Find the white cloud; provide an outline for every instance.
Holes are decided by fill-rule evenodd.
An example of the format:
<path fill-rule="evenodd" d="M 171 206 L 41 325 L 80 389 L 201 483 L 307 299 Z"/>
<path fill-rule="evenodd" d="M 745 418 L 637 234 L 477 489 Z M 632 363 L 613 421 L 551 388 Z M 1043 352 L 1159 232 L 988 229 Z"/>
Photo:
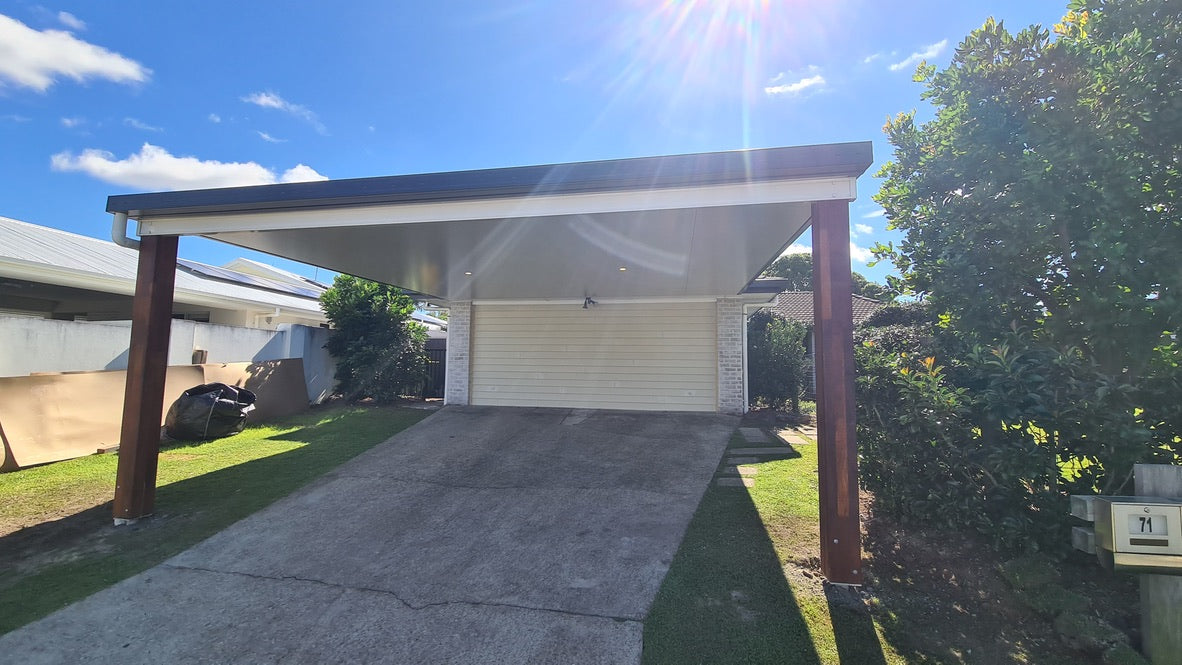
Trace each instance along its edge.
<path fill-rule="evenodd" d="M 162 132 L 163 128 L 147 124 L 135 118 L 129 117 L 125 117 L 122 123 L 126 126 L 145 131 L 156 132 Z"/>
<path fill-rule="evenodd" d="M 152 72 L 135 61 L 100 47 L 78 39 L 68 32 L 56 30 L 37 31 L 10 17 L 0 14 L 0 88 L 10 85 L 30 88 L 44 93 L 55 83 L 58 77 L 67 77 L 79 82 L 94 78 L 99 78 L 122 83 L 145 82 Z"/>
<path fill-rule="evenodd" d="M 766 95 L 795 95 L 811 88 L 820 87 L 826 84 L 825 78 L 819 73 L 819 69 L 815 66 L 810 66 L 808 72 L 812 76 L 805 76 L 795 81 L 788 83 L 778 83 L 786 78 L 785 74 L 781 73 L 774 77 L 764 89 Z"/>
<path fill-rule="evenodd" d="M 272 143 L 282 143 L 287 141 L 286 139 L 282 139 L 274 137 L 269 134 L 265 132 L 256 130 L 256 132 L 260 138 L 267 142 Z"/>
<path fill-rule="evenodd" d="M 71 13 L 63 11 L 60 11 L 57 16 L 58 20 L 67 27 L 77 31 L 83 31 L 87 28 L 86 23 L 79 19 Z"/>
<path fill-rule="evenodd" d="M 84 124 L 87 122 L 85 118 L 75 116 L 77 117 L 61 117 L 60 122 L 65 128 L 75 128 Z"/>
<path fill-rule="evenodd" d="M 298 182 L 321 181 L 329 179 L 327 177 L 317 172 L 312 168 L 301 163 L 294 167 L 285 171 L 281 176 L 280 181 L 285 183 Z"/>
<path fill-rule="evenodd" d="M 948 40 L 944 39 L 939 42 L 923 47 L 923 50 L 914 52 L 905 59 L 889 66 L 890 71 L 897 71 L 908 68 L 912 68 L 920 62 L 937 56 L 948 46 Z"/>
<path fill-rule="evenodd" d="M 785 256 L 791 254 L 812 254 L 812 249 L 808 246 L 795 243 L 787 248 L 780 256 Z"/>
<path fill-rule="evenodd" d="M 865 224 L 858 223 L 854 225 L 854 227 L 857 233 L 865 235 L 871 234 L 874 232 L 874 228 L 869 225 Z"/>
<path fill-rule="evenodd" d="M 874 257 L 872 252 L 868 249 L 857 246 L 854 242 L 850 242 L 850 252 L 851 260 L 860 263 L 864 264 L 872 261 Z"/>
<path fill-rule="evenodd" d="M 31 118 L 17 114 L 5 114 L 0 116 L 0 120 L 22 123 L 29 122 Z"/>
<path fill-rule="evenodd" d="M 216 123 L 221 123 L 222 119 L 218 114 L 214 113 L 210 113 L 208 116 L 208 120 L 213 123 L 218 124 Z"/>
<path fill-rule="evenodd" d="M 865 64 L 869 64 L 883 57 L 883 53 L 875 53 L 863 58 L 862 63 Z"/>
<path fill-rule="evenodd" d="M 242 101 L 262 107 L 276 109 L 287 113 L 308 122 L 321 134 L 326 134 L 325 126 L 319 121 L 317 114 L 301 104 L 295 104 L 284 99 L 279 95 L 268 91 L 252 93 L 241 98 Z"/>
<path fill-rule="evenodd" d="M 211 188 L 326 179 L 310 167 L 300 164 L 277 176 L 275 172 L 255 162 L 222 162 L 214 160 L 203 160 L 190 156 L 176 157 L 161 147 L 145 143 L 139 152 L 117 160 L 112 153 L 95 149 L 85 150 L 76 155 L 68 151 L 51 156 L 51 169 L 62 172 L 81 172 L 111 184 L 145 190 L 167 190 Z"/>
<path fill-rule="evenodd" d="M 863 215 L 862 216 L 863 219 L 869 219 L 881 217 L 885 216 L 885 210 L 879 209 Z"/>

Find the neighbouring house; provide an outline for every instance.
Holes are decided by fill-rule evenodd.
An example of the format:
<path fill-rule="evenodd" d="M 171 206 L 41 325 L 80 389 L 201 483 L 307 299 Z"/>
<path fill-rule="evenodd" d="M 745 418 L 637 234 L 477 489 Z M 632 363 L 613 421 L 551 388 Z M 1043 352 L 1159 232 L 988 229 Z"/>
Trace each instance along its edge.
<path fill-rule="evenodd" d="M 115 321 L 131 319 L 138 257 L 137 251 L 109 242 L 0 216 L 0 314 L 72 321 Z M 317 327 L 328 323 L 318 303 L 325 286 L 285 271 L 242 259 L 235 270 L 177 258 L 172 318 L 233 326 L 273 330 L 286 323 Z"/>
<path fill-rule="evenodd" d="M 117 445 L 132 335 L 133 307 L 139 252 L 110 242 L 0 217 L 0 471 L 90 454 Z M 318 299 L 325 287 L 296 275 L 257 264 L 250 271 L 234 270 L 178 259 L 171 265 L 176 287 L 164 322 L 170 334 L 160 366 L 167 366 L 166 398 L 169 403 L 190 386 L 216 381 L 244 386 L 259 393 L 258 409 L 251 415 L 255 421 L 296 412 L 324 399 L 332 391 L 334 366 L 324 347 L 329 332 Z"/>
<path fill-rule="evenodd" d="M 849 308 L 849 202 L 856 198 L 856 181 L 874 161 L 870 142 L 862 142 L 574 163 L 161 193 L 114 195 L 106 203 L 121 243 L 126 241 L 126 222 L 137 221 L 143 308 L 132 326 L 144 339 L 131 358 L 137 367 L 153 368 L 161 344 L 157 321 L 164 316 L 179 235 L 197 235 L 401 287 L 449 308 L 445 404 L 742 413 L 746 407 L 745 316 L 776 296 L 750 287 L 757 276 L 797 238 L 811 228 L 814 257 L 814 285 L 824 306 L 817 313 L 817 342 L 826 361 L 817 382 L 819 391 L 822 495 L 822 569 L 832 582 L 857 583 L 860 578 L 853 403 L 852 323 Z M 160 377 L 151 372 L 127 394 L 125 455 L 120 456 L 120 473 L 136 479 L 152 465 Z M 151 486 L 131 483 L 114 499 L 116 519 L 134 519 L 151 511 Z"/>
<path fill-rule="evenodd" d="M 122 370 L 126 367 L 133 299 L 139 252 L 115 243 L 0 216 L 0 342 L 7 353 L 0 354 L 0 378 L 59 372 Z M 332 390 L 332 362 L 322 347 L 328 331 L 307 330 L 329 327 L 318 300 L 328 287 L 323 283 L 243 257 L 220 267 L 180 258 L 175 263 L 171 334 L 167 364 L 173 366 L 204 363 L 257 362 L 299 357 L 304 361 L 311 401 L 318 402 Z M 411 317 L 427 328 L 434 373 L 442 373 L 447 321 L 418 310 Z M 442 397 L 442 376 L 434 376 L 430 394 Z"/>
<path fill-rule="evenodd" d="M 813 367 L 808 393 L 815 395 L 816 389 L 814 324 L 814 295 L 812 291 L 784 291 L 777 294 L 775 299 L 767 308 L 787 320 L 794 321 L 804 324 L 808 330 L 805 341 L 809 364 Z M 855 327 L 863 322 L 872 314 L 887 305 L 876 300 L 855 294 L 851 296 L 852 314 L 852 322 Z"/>

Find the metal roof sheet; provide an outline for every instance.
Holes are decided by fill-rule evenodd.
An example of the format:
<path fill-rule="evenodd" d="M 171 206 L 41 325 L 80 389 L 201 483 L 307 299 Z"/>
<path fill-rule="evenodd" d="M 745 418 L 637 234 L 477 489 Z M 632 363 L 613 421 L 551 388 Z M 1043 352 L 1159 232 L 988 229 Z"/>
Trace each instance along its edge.
<path fill-rule="evenodd" d="M 0 266 L 6 274 L 26 279 L 39 268 L 63 270 L 76 274 L 113 279 L 126 284 L 121 293 L 133 294 L 138 262 L 138 252 L 101 240 L 0 216 Z M 174 300 L 181 303 L 204 305 L 203 296 L 212 296 L 240 301 L 245 307 L 269 309 L 278 308 L 305 313 L 317 317 L 323 317 L 317 298 L 298 296 L 223 279 L 215 279 L 190 270 L 177 269 Z M 238 273 L 245 281 L 264 282 L 261 278 Z M 196 267 L 215 268 L 195 262 L 187 262 Z M 221 268 L 216 269 L 228 273 L 236 272 Z M 95 290 L 104 290 L 96 283 Z"/>

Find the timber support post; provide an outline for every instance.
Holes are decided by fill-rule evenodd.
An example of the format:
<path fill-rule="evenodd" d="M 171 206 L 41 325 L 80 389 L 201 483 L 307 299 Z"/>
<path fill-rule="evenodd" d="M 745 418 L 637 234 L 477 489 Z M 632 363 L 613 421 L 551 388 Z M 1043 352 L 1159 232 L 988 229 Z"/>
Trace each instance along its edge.
<path fill-rule="evenodd" d="M 133 311 L 113 513 L 117 525 L 150 515 L 153 511 L 168 354 L 178 242 L 177 236 L 148 236 L 141 239 Z"/>
<path fill-rule="evenodd" d="M 818 426 L 818 460 L 822 573 L 831 583 L 859 585 L 863 582 L 861 551 L 855 415 L 851 264 L 850 260 L 849 201 L 833 200 L 812 203 L 813 290 L 814 294 L 815 362 Z"/>

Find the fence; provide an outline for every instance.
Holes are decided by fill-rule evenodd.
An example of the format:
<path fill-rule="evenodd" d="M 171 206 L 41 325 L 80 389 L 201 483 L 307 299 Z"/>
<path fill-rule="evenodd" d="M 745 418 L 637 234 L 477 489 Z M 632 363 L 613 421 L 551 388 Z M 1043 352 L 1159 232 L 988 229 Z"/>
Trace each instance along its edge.
<path fill-rule="evenodd" d="M 428 361 L 428 374 L 423 393 L 423 398 L 443 398 L 446 375 L 446 340 L 442 340 L 443 344 L 439 345 L 433 345 L 434 340 L 430 340 L 426 350 Z"/>

